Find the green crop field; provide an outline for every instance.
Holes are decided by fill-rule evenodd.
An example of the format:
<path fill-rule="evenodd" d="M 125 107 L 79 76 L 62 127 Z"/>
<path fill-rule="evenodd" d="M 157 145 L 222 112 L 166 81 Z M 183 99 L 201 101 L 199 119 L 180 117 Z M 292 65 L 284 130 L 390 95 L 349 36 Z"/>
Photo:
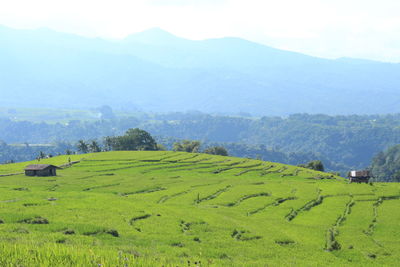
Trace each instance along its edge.
<path fill-rule="evenodd" d="M 284 266 L 374 266 L 378 265 L 397 266 L 400 260 L 400 186 L 394 183 L 348 184 L 345 179 L 324 173 L 282 164 L 238 158 L 187 153 L 158 151 L 154 152 L 111 152 L 70 156 L 71 160 L 80 162 L 58 171 L 57 177 L 27 177 L 20 173 L 28 163 L 0 165 L 0 259 L 0 266 Z M 60 156 L 39 162 L 61 165 L 68 161 L 68 156 Z"/>

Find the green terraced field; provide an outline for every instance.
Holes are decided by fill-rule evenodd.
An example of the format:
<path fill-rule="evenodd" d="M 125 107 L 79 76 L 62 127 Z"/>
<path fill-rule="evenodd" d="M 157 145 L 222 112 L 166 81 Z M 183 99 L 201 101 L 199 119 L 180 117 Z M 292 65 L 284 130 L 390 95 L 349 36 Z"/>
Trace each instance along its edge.
<path fill-rule="evenodd" d="M 159 151 L 155 152 L 113 152 L 79 155 L 72 156 L 71 160 L 80 162 L 58 172 L 58 177 L 26 177 L 22 174 L 0 177 L 0 266 L 283 266 L 345 266 L 349 265 L 366 266 L 384 265 L 397 266 L 400 261 L 400 186 L 396 183 L 349 184 L 342 178 L 293 166 L 247 159 L 197 154 Z M 19 173 L 27 163 L 0 165 L 0 175 Z M 68 156 L 61 156 L 40 162 L 61 165 L 67 162 Z"/>

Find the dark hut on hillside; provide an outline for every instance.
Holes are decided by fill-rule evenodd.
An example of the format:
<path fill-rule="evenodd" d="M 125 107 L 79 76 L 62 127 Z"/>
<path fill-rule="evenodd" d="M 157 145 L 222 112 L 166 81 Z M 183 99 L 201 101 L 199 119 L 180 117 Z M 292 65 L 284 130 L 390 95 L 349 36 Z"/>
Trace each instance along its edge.
<path fill-rule="evenodd" d="M 368 183 L 368 182 L 371 177 L 370 171 L 366 170 L 356 171 L 354 170 L 349 172 L 349 179 L 352 184 L 352 182 L 363 183 Z"/>
<path fill-rule="evenodd" d="M 26 166 L 25 171 L 25 175 L 28 176 L 56 176 L 56 169 L 59 169 L 59 167 L 53 165 L 45 164 L 32 164 L 34 165 L 30 165 Z"/>

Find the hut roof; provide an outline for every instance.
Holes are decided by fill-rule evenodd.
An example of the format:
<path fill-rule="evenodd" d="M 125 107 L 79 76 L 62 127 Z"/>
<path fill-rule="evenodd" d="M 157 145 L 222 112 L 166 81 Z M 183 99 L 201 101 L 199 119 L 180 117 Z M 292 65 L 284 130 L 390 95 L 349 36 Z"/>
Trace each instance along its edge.
<path fill-rule="evenodd" d="M 56 168 L 58 169 L 59 167 L 53 165 L 45 164 L 31 164 L 33 165 L 29 165 L 25 167 L 25 170 L 28 171 L 33 171 L 44 170 L 50 168 Z"/>
<path fill-rule="evenodd" d="M 356 177 L 354 178 L 363 177 L 369 177 L 370 175 L 370 171 L 366 170 L 362 170 L 360 171 L 351 171 L 350 173 L 350 177 Z"/>

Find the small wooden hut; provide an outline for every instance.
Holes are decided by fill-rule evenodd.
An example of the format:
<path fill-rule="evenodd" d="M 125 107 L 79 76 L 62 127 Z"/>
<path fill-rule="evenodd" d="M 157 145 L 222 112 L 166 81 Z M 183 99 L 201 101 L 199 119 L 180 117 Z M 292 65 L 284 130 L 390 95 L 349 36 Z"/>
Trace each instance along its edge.
<path fill-rule="evenodd" d="M 352 182 L 363 183 L 368 183 L 371 176 L 370 171 L 366 170 L 364 170 L 358 171 L 354 170 L 349 172 L 349 179 L 352 184 Z"/>
<path fill-rule="evenodd" d="M 59 167 L 53 165 L 45 164 L 32 164 L 34 165 L 30 165 L 26 166 L 25 171 L 25 175 L 28 176 L 56 176 L 56 169 L 59 169 Z"/>

